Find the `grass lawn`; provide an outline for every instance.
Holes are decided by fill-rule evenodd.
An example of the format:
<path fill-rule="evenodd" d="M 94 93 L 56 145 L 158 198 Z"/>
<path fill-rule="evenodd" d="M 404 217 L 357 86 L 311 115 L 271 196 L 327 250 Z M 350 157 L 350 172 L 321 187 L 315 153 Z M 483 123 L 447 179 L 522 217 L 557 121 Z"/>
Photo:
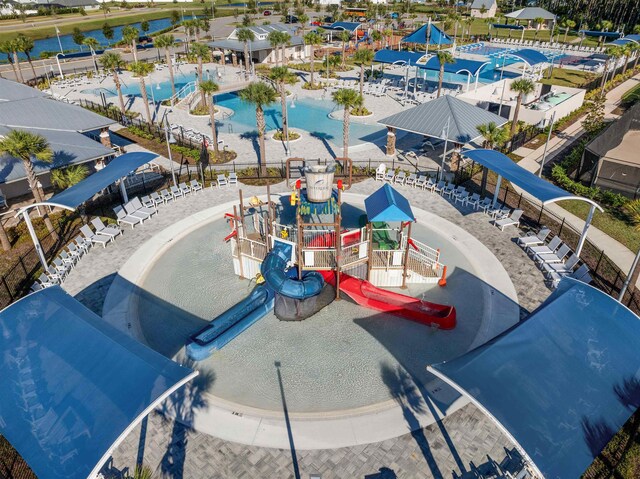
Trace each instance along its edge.
<path fill-rule="evenodd" d="M 640 249 L 640 233 L 635 230 L 634 227 L 623 220 L 606 211 L 603 213 L 596 211 L 592 224 L 597 228 L 618 241 L 635 253 Z M 570 200 L 568 201 L 559 201 L 558 205 L 585 221 L 591 205 L 581 201 Z"/>
<path fill-rule="evenodd" d="M 631 105 L 635 103 L 640 100 L 640 83 L 625 93 L 622 97 L 622 103 L 626 105 Z"/>
<path fill-rule="evenodd" d="M 595 76 L 591 73 L 582 71 L 563 68 L 554 68 L 551 78 L 544 78 L 540 83 L 547 84 L 579 88 L 592 80 Z"/>

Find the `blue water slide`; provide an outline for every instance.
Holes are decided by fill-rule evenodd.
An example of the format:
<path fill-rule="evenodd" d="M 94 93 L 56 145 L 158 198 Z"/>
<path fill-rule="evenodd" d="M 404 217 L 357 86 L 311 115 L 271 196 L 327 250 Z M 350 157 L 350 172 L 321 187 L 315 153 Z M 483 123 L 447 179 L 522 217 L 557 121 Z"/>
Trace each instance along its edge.
<path fill-rule="evenodd" d="M 220 349 L 272 310 L 274 306 L 275 295 L 274 290 L 267 285 L 259 285 L 254 288 L 250 295 L 217 317 L 208 325 L 197 333 L 191 336 L 186 348 L 187 356 L 196 361 L 204 360 L 211 355 L 213 351 Z"/>
<path fill-rule="evenodd" d="M 316 295 L 320 293 L 324 284 L 324 280 L 321 274 L 316 272 L 309 272 L 304 275 L 302 279 L 292 278 L 287 275 L 286 268 L 287 264 L 291 257 L 292 245 L 280 241 L 276 241 L 273 248 L 265 258 L 261 266 L 261 273 L 267 283 L 275 292 L 287 297 L 298 299 L 305 299 Z"/>

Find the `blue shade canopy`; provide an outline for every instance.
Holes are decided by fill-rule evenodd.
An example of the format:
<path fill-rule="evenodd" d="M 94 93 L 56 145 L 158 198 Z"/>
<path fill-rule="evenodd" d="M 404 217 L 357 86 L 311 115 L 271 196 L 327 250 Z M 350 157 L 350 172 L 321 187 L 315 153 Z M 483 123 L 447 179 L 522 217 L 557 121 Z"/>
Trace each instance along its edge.
<path fill-rule="evenodd" d="M 69 209 L 74 209 L 84 202 L 91 198 L 97 193 L 104 189 L 118 180 L 126 176 L 141 166 L 155 159 L 158 155 L 145 152 L 133 152 L 126 153 L 112 160 L 106 167 L 71 187 L 52 197 L 46 203 Z"/>
<path fill-rule="evenodd" d="M 358 22 L 334 22 L 328 27 L 331 29 L 345 30 L 354 33 L 362 24 Z"/>
<path fill-rule="evenodd" d="M 383 49 L 376 52 L 374 56 L 374 62 L 390 64 L 411 65 L 415 65 L 421 58 L 425 56 L 423 53 Z"/>
<path fill-rule="evenodd" d="M 602 31 L 581 30 L 578 32 L 584 36 L 593 37 L 601 37 L 609 39 L 615 39 L 619 38 L 623 35 L 618 32 Z"/>
<path fill-rule="evenodd" d="M 526 63 L 530 66 L 532 66 L 543 63 L 550 63 L 550 59 L 545 55 L 538 51 L 533 49 L 521 49 L 514 52 L 509 52 L 508 56 L 520 59 Z"/>
<path fill-rule="evenodd" d="M 384 184 L 382 187 L 365 199 L 365 209 L 369 222 L 410 221 L 414 221 L 415 218 L 408 200 L 388 184 Z"/>
<path fill-rule="evenodd" d="M 429 45 L 449 45 L 453 44 L 452 39 L 445 33 L 433 24 L 426 24 L 401 39 L 401 42 L 406 43 L 427 44 L 427 38 L 429 38 Z"/>
<path fill-rule="evenodd" d="M 640 318 L 602 291 L 571 279 L 564 279 L 557 290 L 527 319 L 486 344 L 454 360 L 433 365 L 428 369 L 468 396 L 482 409 L 496 420 L 529 457 L 543 477 L 550 479 L 579 477 L 608 442 L 634 412 L 640 399 L 640 356 L 637 351 L 640 340 Z"/>
<path fill-rule="evenodd" d="M 605 47 L 608 46 L 623 46 L 629 43 L 640 43 L 640 35 L 638 34 L 631 34 L 618 39 L 611 42 L 605 45 Z"/>
<path fill-rule="evenodd" d="M 479 163 L 526 191 L 544 204 L 569 199 L 576 199 L 588 202 L 596 206 L 601 209 L 596 203 L 589 199 L 575 196 L 559 187 L 543 179 L 521 167 L 508 157 L 498 151 L 486 149 L 466 150 L 461 154 L 477 163 Z"/>
<path fill-rule="evenodd" d="M 94 476 L 108 458 L 110 453 L 138 422 L 172 392 L 198 374 L 157 353 L 112 327 L 59 288 L 55 286 L 27 296 L 0 312 L 0 358 L 1 364 L 0 387 L 0 432 L 17 450 L 40 479 L 81 479 Z"/>
<path fill-rule="evenodd" d="M 491 24 L 492 28 L 500 29 L 519 30 L 524 30 L 524 26 L 520 25 L 510 24 L 501 24 L 493 23 L 495 24 Z"/>
<path fill-rule="evenodd" d="M 485 66 L 491 64 L 491 62 L 485 62 L 456 58 L 454 62 L 444 64 L 444 71 L 448 73 L 468 73 L 474 76 L 480 73 L 481 69 Z M 429 70 L 436 71 L 440 71 L 440 63 L 437 56 L 433 56 L 423 65 L 419 67 Z"/>

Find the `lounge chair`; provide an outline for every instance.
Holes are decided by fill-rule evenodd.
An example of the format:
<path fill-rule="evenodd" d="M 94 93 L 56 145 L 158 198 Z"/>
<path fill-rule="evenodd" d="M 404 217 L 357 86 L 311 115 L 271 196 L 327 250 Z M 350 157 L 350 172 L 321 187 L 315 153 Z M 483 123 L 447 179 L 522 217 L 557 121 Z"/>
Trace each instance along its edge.
<path fill-rule="evenodd" d="M 191 193 L 191 188 L 188 186 L 187 186 L 186 182 L 181 182 L 183 183 L 179 183 L 178 188 L 183 194 L 183 196 L 185 196 L 190 193 Z"/>
<path fill-rule="evenodd" d="M 527 247 L 527 252 L 532 255 L 541 254 L 547 254 L 555 252 L 561 245 L 562 241 L 559 236 L 554 236 L 547 245 L 531 246 Z"/>
<path fill-rule="evenodd" d="M 113 226 L 104 224 L 100 217 L 96 217 L 91 220 L 91 224 L 93 225 L 95 229 L 97 234 L 102 234 L 114 238 L 119 235 L 123 233 L 120 227 Z"/>
<path fill-rule="evenodd" d="M 77 258 L 67 253 L 66 251 L 62 250 L 59 254 L 59 256 L 63 263 L 67 265 L 71 268 L 75 266 L 77 259 Z"/>
<path fill-rule="evenodd" d="M 475 209 L 477 209 L 480 201 L 480 196 L 478 193 L 474 193 L 469 197 L 467 198 L 466 203 L 467 205 L 471 206 Z"/>
<path fill-rule="evenodd" d="M 417 177 L 416 173 L 411 173 L 407 178 L 405 181 L 405 185 L 415 187 L 416 185 Z"/>
<path fill-rule="evenodd" d="M 156 207 L 160 205 L 165 203 L 165 200 L 156 192 L 152 192 L 154 193 L 151 193 L 150 197 L 154 204 L 153 206 Z"/>
<path fill-rule="evenodd" d="M 146 195 L 140 198 L 141 203 L 146 207 L 155 208 L 156 205 L 155 204 L 154 200 L 151 199 L 150 196 Z"/>
<path fill-rule="evenodd" d="M 403 171 L 399 171 L 397 175 L 396 175 L 394 179 L 394 183 L 402 185 L 404 185 L 406 178 L 406 173 Z"/>
<path fill-rule="evenodd" d="M 161 190 L 160 194 L 164 201 L 166 203 L 173 200 L 174 198 L 172 194 L 166 189 L 162 189 L 164 190 Z"/>
<path fill-rule="evenodd" d="M 170 192 L 173 198 L 173 199 L 177 199 L 179 197 L 184 197 L 184 195 L 182 191 L 179 188 L 175 186 L 171 186 L 170 188 Z"/>
<path fill-rule="evenodd" d="M 113 239 L 109 236 L 100 234 L 96 234 L 90 229 L 88 225 L 85 225 L 80 228 L 81 232 L 87 240 L 91 241 L 91 243 L 96 243 L 100 244 L 104 247 Z"/>
<path fill-rule="evenodd" d="M 548 275 L 553 272 L 561 274 L 570 274 L 579 261 L 578 255 L 574 254 L 564 261 L 566 262 L 561 263 L 542 263 L 542 267 L 543 273 Z"/>
<path fill-rule="evenodd" d="M 142 211 L 135 207 L 131 201 L 130 202 L 124 205 L 124 209 L 126 212 L 128 216 L 133 216 L 131 217 L 139 218 L 143 221 L 150 218 L 152 215 L 149 213 Z"/>
<path fill-rule="evenodd" d="M 504 231 L 504 228 L 508 226 L 514 225 L 517 227 L 520 223 L 520 219 L 524 211 L 520 209 L 515 209 L 510 216 L 502 219 L 494 220 L 494 224 L 499 227 L 500 227 L 501 231 Z"/>
<path fill-rule="evenodd" d="M 392 183 L 393 182 L 395 177 L 395 173 L 393 169 L 388 169 L 385 174 L 384 180 L 390 183 Z"/>
<path fill-rule="evenodd" d="M 492 209 L 493 201 L 491 198 L 485 198 L 478 204 L 477 209 L 481 209 L 486 214 L 488 214 L 491 209 Z"/>
<path fill-rule="evenodd" d="M 444 181 L 440 180 L 442 181 L 438 181 L 436 185 L 433 187 L 433 191 L 437 193 L 442 194 L 446 186 Z"/>
<path fill-rule="evenodd" d="M 238 182 L 238 178 L 235 172 L 230 172 L 232 173 L 229 173 L 228 181 L 230 186 L 237 186 Z"/>
<path fill-rule="evenodd" d="M 202 186 L 196 179 L 190 181 L 189 186 L 191 190 L 191 192 L 195 192 L 194 193 L 200 190 L 202 190 L 203 187 Z"/>
<path fill-rule="evenodd" d="M 45 288 L 51 286 L 58 284 L 60 282 L 56 279 L 47 276 L 43 271 L 37 280 L 41 286 Z"/>
<path fill-rule="evenodd" d="M 456 189 L 454 184 L 452 183 L 448 183 L 444 188 L 441 193 L 444 198 L 444 196 L 448 196 L 451 198 L 455 190 Z"/>
<path fill-rule="evenodd" d="M 83 251 L 84 253 L 88 252 L 92 245 L 91 241 L 87 239 L 80 235 L 78 235 L 74 240 L 77 247 Z"/>
<path fill-rule="evenodd" d="M 544 226 L 539 232 L 535 234 L 531 234 L 524 236 L 518 238 L 517 240 L 518 244 L 524 247 L 540 245 L 544 244 L 544 242 L 550 233 L 550 229 Z"/>
<path fill-rule="evenodd" d="M 155 213 L 156 215 L 158 211 L 156 208 L 152 207 L 145 207 L 142 203 L 138 197 L 134 197 L 130 202 L 133 207 L 136 208 L 137 211 L 149 214 L 152 217 Z"/>
<path fill-rule="evenodd" d="M 84 254 L 85 250 L 80 247 L 77 246 L 73 241 L 66 245 L 70 255 L 76 259 L 76 261 L 80 259 Z"/>
<path fill-rule="evenodd" d="M 589 270 L 587 265 L 583 264 L 576 270 L 569 274 L 557 272 L 551 272 L 549 275 L 549 280 L 553 288 L 557 287 L 558 284 L 563 277 L 569 277 L 588 284 L 593 280 L 589 274 Z"/>
<path fill-rule="evenodd" d="M 565 257 L 569 254 L 571 250 L 569 246 L 566 243 L 559 247 L 557 251 L 552 253 L 538 253 L 534 255 L 534 260 L 539 263 L 562 263 Z"/>
<path fill-rule="evenodd" d="M 130 225 L 132 229 L 138 224 L 142 224 L 143 221 L 142 218 L 129 215 L 121 206 L 117 206 L 112 210 L 115 212 L 118 226 L 123 223 Z"/>
<path fill-rule="evenodd" d="M 384 181 L 385 177 L 386 169 L 386 165 L 382 162 L 376 169 L 376 175 L 375 177 L 376 181 Z"/>
<path fill-rule="evenodd" d="M 70 270 L 71 266 L 63 263 L 61 259 L 59 257 L 55 257 L 50 267 L 54 267 L 56 271 L 59 276 L 63 279 L 64 279 Z"/>

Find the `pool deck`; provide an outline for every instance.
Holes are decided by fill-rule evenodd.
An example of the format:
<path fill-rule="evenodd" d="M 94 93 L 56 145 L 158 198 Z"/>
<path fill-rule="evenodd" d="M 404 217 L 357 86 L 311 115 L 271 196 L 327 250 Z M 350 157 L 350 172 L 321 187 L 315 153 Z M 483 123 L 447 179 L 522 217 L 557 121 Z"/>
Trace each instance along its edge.
<path fill-rule="evenodd" d="M 440 477 L 452 470 L 461 471 L 468 467 L 469 461 L 484 462 L 486 454 L 499 461 L 504 455 L 503 446 L 511 447 L 508 441 L 489 420 L 472 405 L 466 405 L 437 424 L 417 429 L 412 433 L 362 446 L 300 451 L 298 459 L 305 474 L 324 471 L 328 477 L 355 477 L 359 474 L 373 474 L 381 467 L 389 467 L 402 477 Z M 287 477 L 291 472 L 291 452 L 286 449 L 265 448 L 228 442 L 205 434 L 188 431 L 180 424 L 153 414 L 149 419 L 146 437 L 145 459 L 154 468 L 166 471 L 193 471 L 183 477 Z M 104 300 L 116 274 L 142 244 L 184 217 L 236 199 L 237 191 L 234 187 L 220 190 L 208 190 L 166 206 L 157 217 L 135 230 L 125 229 L 125 234 L 105 249 L 96 248 L 80 262 L 64 284 L 65 289 L 99 314 L 103 313 Z M 458 209 L 440 196 L 400 186 L 400 191 L 409 196 L 413 205 L 447 219 L 475 236 L 501 261 L 515 288 L 523 315 L 537 307 L 549 294 L 542 277 L 531 261 L 512 240 L 516 230 L 502 232 L 490 224 L 485 214 Z M 136 454 L 134 444 L 139 444 L 140 434 L 138 427 L 114 453 L 114 467 L 121 469 L 126 466 L 133 468 Z M 399 396 L 398 401 L 404 415 L 404 431 L 416 428 L 416 408 Z M 381 185 L 371 180 L 353 186 L 351 193 L 369 194 Z M 263 194 L 264 189 L 244 186 L 243 190 L 247 195 Z M 285 192 L 284 184 L 272 188 L 276 191 Z"/>

